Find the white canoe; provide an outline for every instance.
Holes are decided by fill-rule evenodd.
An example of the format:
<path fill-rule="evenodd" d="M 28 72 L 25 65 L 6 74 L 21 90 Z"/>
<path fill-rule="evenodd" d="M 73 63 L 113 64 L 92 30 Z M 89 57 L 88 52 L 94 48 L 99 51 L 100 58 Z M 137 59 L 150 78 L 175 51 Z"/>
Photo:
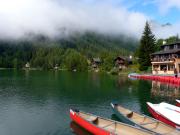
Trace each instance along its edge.
<path fill-rule="evenodd" d="M 155 118 L 168 124 L 172 126 L 177 128 L 178 130 L 180 127 L 180 108 L 176 106 L 163 102 L 159 104 L 154 104 L 147 102 L 148 108 L 150 112 Z"/>
<path fill-rule="evenodd" d="M 177 104 L 176 102 L 176 106 L 180 107 L 180 100 L 176 100 Z"/>
<path fill-rule="evenodd" d="M 180 100 L 176 100 L 177 103 L 180 103 Z"/>

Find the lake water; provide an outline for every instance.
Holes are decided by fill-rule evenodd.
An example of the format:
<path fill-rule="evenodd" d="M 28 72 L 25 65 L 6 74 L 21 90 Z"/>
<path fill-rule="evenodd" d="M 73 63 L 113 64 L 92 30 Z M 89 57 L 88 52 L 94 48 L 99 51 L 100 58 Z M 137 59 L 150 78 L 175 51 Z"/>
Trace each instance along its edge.
<path fill-rule="evenodd" d="M 73 123 L 72 124 L 69 115 L 69 108 L 76 108 L 81 110 L 108 118 L 117 119 L 113 114 L 110 106 L 110 102 L 115 100 L 124 106 L 138 112 L 149 115 L 146 104 L 147 101 L 155 103 L 163 101 L 174 103 L 175 98 L 180 98 L 180 89 L 173 86 L 165 85 L 156 82 L 137 80 L 129 80 L 126 76 L 122 77 L 99 73 L 87 73 L 51 71 L 11 71 L 5 70 L 0 72 L 0 135 L 73 135 L 72 128 L 76 130 L 73 132 L 79 132 L 82 134 L 89 134 Z"/>

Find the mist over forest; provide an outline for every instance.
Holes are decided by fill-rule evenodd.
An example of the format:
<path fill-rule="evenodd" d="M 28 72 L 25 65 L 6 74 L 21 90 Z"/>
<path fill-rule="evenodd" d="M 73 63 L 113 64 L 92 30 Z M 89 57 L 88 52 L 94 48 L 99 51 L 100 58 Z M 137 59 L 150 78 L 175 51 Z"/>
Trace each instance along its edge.
<path fill-rule="evenodd" d="M 99 58 L 103 60 L 107 59 L 112 64 L 108 66 L 113 66 L 113 62 L 114 58 L 120 55 L 125 56 L 130 55 L 135 50 L 138 43 L 136 39 L 123 36 L 107 36 L 90 32 L 83 34 L 77 34 L 67 38 L 51 39 L 42 35 L 35 36 L 31 40 L 27 39 L 11 40 L 0 40 L 0 68 L 13 68 L 20 69 L 24 67 L 26 63 L 30 63 L 31 67 L 45 69 L 53 69 L 57 65 L 62 68 L 66 68 L 71 69 L 77 68 L 80 70 L 84 70 L 88 68 L 87 60 L 91 61 L 94 58 Z M 77 67 L 77 65 L 81 65 L 81 67 Z"/>
<path fill-rule="evenodd" d="M 141 12 L 130 10 L 120 1 L 104 0 L 100 1 L 90 0 L 28 0 L 5 0 L 7 1 L 0 0 L 0 68 L 23 68 L 26 63 L 30 63 L 31 66 L 37 68 L 52 69 L 57 65 L 63 68 L 71 67 L 69 69 L 77 68 L 77 65 L 81 65 L 80 70 L 88 67 L 88 61 L 90 61 L 94 58 L 99 58 L 103 61 L 108 61 L 105 65 L 105 69 L 109 69 L 110 65 L 112 68 L 114 58 L 118 56 L 128 56 L 133 54 L 138 46 L 146 21 L 149 21 L 151 28 L 157 39 L 162 38 L 166 38 L 170 36 L 178 34 L 179 23 L 172 24 L 168 23 L 162 24 L 156 21 L 152 18 Z"/>

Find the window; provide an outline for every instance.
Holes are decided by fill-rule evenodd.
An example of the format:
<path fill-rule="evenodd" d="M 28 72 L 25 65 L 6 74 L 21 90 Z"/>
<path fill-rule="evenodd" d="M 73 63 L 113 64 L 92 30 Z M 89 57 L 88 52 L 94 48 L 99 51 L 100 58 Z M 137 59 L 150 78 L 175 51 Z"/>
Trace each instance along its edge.
<path fill-rule="evenodd" d="M 169 50 L 169 46 L 165 46 L 164 48 L 165 52 L 167 50 Z"/>
<path fill-rule="evenodd" d="M 174 49 L 177 49 L 178 47 L 177 43 L 175 46 L 174 44 Z"/>
<path fill-rule="evenodd" d="M 153 65 L 153 70 L 157 71 L 159 69 L 159 65 Z"/>
<path fill-rule="evenodd" d="M 178 45 L 178 49 L 180 49 L 180 45 L 178 43 L 177 47 Z"/>
<path fill-rule="evenodd" d="M 173 65 L 168 65 L 168 70 L 170 71 L 174 71 L 175 66 Z"/>
<path fill-rule="evenodd" d="M 166 71 L 167 69 L 167 65 L 160 65 L 160 70 Z"/>
<path fill-rule="evenodd" d="M 172 44 L 170 47 L 169 45 L 169 49 L 173 49 L 176 48 L 177 45 L 173 46 Z"/>

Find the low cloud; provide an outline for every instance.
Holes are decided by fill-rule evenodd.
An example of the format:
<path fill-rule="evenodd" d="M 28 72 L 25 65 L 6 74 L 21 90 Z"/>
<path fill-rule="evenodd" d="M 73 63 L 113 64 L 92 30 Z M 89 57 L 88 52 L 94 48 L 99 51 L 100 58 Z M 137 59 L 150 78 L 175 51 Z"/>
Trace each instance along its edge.
<path fill-rule="evenodd" d="M 103 0 L 99 1 L 95 0 L 35 0 L 0 0 L 0 39 L 17 39 L 27 37 L 32 34 L 42 34 L 51 38 L 59 38 L 68 36 L 76 32 L 82 33 L 87 31 L 91 31 L 96 32 L 103 34 L 110 34 L 117 35 L 122 34 L 135 37 L 140 38 L 143 31 L 144 27 L 146 21 L 151 19 L 143 13 L 131 11 L 129 11 L 127 7 L 122 4 L 122 0 L 117 1 L 111 0 Z M 171 26 L 163 27 L 159 24 L 152 28 L 155 35 L 159 38 L 164 38 L 169 36 L 176 35 L 179 31 L 180 27 L 179 23 L 178 23 Z M 171 8 L 175 6 L 180 9 L 180 4 L 179 0 L 159 0 L 155 2 L 158 3 L 159 9 L 166 10 L 168 11 Z M 160 3 L 163 3 L 162 7 Z"/>
<path fill-rule="evenodd" d="M 176 36 L 177 34 L 180 35 L 180 20 L 176 22 L 175 23 L 166 25 L 167 24 L 160 24 L 157 22 L 155 22 L 151 23 L 152 29 L 157 38 L 164 38 L 164 39 L 169 37 L 172 36 Z M 155 5 L 157 7 L 157 11 L 161 16 L 162 17 L 166 17 L 166 16 L 170 11 L 175 9 L 180 11 L 180 0 L 154 0 L 148 1 L 150 0 L 144 0 L 145 4 L 150 6 L 151 5 Z M 164 22 L 167 23 L 169 22 Z"/>
<path fill-rule="evenodd" d="M 154 33 L 157 39 L 161 38 L 165 39 L 171 37 L 169 36 L 173 36 L 180 35 L 180 30 L 179 32 L 180 26 L 180 22 L 178 22 L 174 24 L 167 23 L 165 24 L 161 24 L 155 21 L 150 21 L 150 25 L 153 33 L 153 35 Z"/>
<path fill-rule="evenodd" d="M 158 38 L 163 38 L 164 39 L 169 37 L 172 36 L 180 35 L 180 30 L 179 32 L 180 28 L 180 23 L 177 23 L 172 25 L 166 26 L 162 26 L 156 29 L 155 30 L 155 34 L 156 34 Z"/>
<path fill-rule="evenodd" d="M 97 2 L 93 0 L 40 0 L 0 0 L 0 38 L 2 39 L 6 38 L 7 39 L 12 38 L 16 39 L 24 37 L 30 33 L 37 34 L 42 34 L 48 36 L 52 38 L 57 37 L 63 37 L 76 32 L 94 31 L 105 34 L 124 34 L 130 36 L 134 36 L 139 38 L 142 33 L 144 27 L 145 21 L 149 18 L 142 13 L 136 12 L 131 12 L 126 9 L 121 5 L 114 4 L 111 0 L 102 0 L 101 2 Z"/>
<path fill-rule="evenodd" d="M 158 6 L 161 13 L 164 14 L 169 13 L 167 12 L 173 8 L 179 9 L 180 11 L 180 1 L 178 0 L 157 0 L 156 3 Z"/>

